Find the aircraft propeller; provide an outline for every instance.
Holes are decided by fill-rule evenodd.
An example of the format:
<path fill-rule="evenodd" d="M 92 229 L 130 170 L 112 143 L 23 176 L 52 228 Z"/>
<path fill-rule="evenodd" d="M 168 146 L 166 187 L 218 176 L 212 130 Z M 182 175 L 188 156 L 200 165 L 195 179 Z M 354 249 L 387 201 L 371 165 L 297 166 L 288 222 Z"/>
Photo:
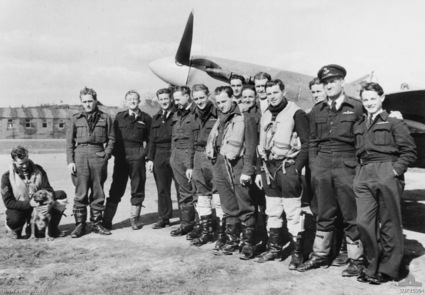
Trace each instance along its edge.
<path fill-rule="evenodd" d="M 193 24 L 194 20 L 193 11 L 192 11 L 189 16 L 186 26 L 175 57 L 176 63 L 183 65 L 190 66 L 191 49 L 192 45 L 193 33 Z"/>

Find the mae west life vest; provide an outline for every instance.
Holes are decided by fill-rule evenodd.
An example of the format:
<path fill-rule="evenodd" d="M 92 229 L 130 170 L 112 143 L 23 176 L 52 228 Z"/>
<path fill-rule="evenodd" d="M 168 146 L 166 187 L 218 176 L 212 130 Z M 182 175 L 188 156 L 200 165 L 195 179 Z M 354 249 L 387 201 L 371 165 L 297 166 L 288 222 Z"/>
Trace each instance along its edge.
<path fill-rule="evenodd" d="M 261 157 L 266 160 L 279 160 L 287 158 L 295 158 L 301 150 L 301 144 L 298 136 L 294 130 L 295 123 L 293 117 L 296 111 L 300 109 L 295 103 L 288 101 L 287 106 L 277 115 L 276 120 L 272 122 L 272 114 L 268 109 L 263 115 L 261 121 L 260 138 L 258 148 L 258 152 Z"/>
<path fill-rule="evenodd" d="M 223 133 L 223 138 L 221 147 L 219 153 L 226 157 L 228 160 L 233 160 L 243 155 L 244 151 L 244 137 L 245 129 L 244 114 L 235 114 L 231 120 L 227 124 Z M 205 152 L 207 157 L 210 159 L 214 159 L 217 155 L 215 153 L 216 141 L 218 134 L 218 127 L 220 124 L 220 119 L 218 119 L 214 125 L 208 138 Z"/>

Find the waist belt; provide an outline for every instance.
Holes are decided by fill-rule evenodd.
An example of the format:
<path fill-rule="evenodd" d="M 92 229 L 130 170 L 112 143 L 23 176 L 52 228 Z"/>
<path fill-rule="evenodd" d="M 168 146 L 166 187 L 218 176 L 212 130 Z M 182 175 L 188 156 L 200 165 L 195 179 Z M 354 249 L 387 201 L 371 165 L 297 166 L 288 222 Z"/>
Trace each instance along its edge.
<path fill-rule="evenodd" d="M 189 146 L 189 142 L 185 140 L 186 141 L 176 141 L 174 146 L 176 147 L 174 148 L 181 149 L 187 149 Z"/>
<path fill-rule="evenodd" d="M 205 146 L 195 146 L 195 151 L 205 151 Z"/>
<path fill-rule="evenodd" d="M 77 146 L 103 146 L 103 143 L 78 143 Z"/>
<path fill-rule="evenodd" d="M 345 148 L 347 149 L 334 149 L 322 148 L 318 150 L 318 153 L 333 154 L 355 154 L 355 149 L 351 148 L 352 149 Z"/>
<path fill-rule="evenodd" d="M 364 159 L 360 158 L 359 161 L 362 166 L 371 163 L 388 162 L 393 162 L 397 161 L 398 158 L 396 156 L 392 156 L 388 157 L 388 156 L 386 157 L 380 157 L 368 158 Z"/>

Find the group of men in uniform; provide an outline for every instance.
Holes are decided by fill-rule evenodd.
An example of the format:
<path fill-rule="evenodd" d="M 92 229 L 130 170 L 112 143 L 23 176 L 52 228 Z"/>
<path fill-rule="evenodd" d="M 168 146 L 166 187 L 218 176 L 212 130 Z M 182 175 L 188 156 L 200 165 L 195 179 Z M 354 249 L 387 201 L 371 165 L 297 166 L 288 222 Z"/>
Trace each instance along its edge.
<path fill-rule="evenodd" d="M 76 227 L 70 236 L 76 238 L 86 234 L 87 206 L 90 206 L 92 230 L 103 235 L 111 235 L 112 222 L 129 177 L 131 185 L 131 225 L 134 230 L 142 228 L 139 218 L 145 195 L 146 168 L 154 174 L 158 192 L 158 221 L 151 226 L 156 230 L 168 226 L 172 217 L 171 182 L 175 181 L 181 224 L 170 232 L 172 237 L 186 236 L 192 246 L 201 246 L 216 240 L 214 255 L 229 255 L 239 251 L 241 259 L 253 259 L 260 263 L 282 258 L 284 245 L 293 250 L 288 269 L 303 272 L 316 268 L 330 266 L 335 256 L 335 242 L 345 234 L 348 260 L 342 276 L 358 276 L 358 281 L 378 284 L 397 277 L 401 258 L 401 217 L 394 221 L 392 216 L 401 214 L 398 199 L 402 191 L 402 177 L 408 165 L 413 163 L 416 155 L 414 143 L 403 121 L 382 113 L 383 89 L 377 84 L 362 89 L 360 101 L 349 97 L 344 94 L 345 69 L 338 65 L 328 65 L 321 68 L 309 87 L 316 104 L 308 114 L 286 97 L 285 83 L 262 72 L 254 76 L 254 85 L 246 84 L 244 76 L 234 75 L 229 76 L 229 85 L 215 88 L 213 101 L 208 86 L 197 84 L 191 89 L 186 86 L 160 89 L 156 92 L 161 110 L 152 117 L 139 109 L 140 97 L 136 91 L 129 91 L 125 97 L 128 110 L 118 113 L 114 121 L 97 107 L 97 98 L 94 89 L 85 88 L 79 94 L 84 111 L 73 116 L 67 139 L 67 155 L 68 167 L 75 184 L 74 214 Z M 304 248 L 305 238 L 301 196 L 303 191 L 301 171 L 304 167 L 313 197 L 310 203 L 316 222 L 316 233 L 312 253 L 307 257 Z M 363 213 L 384 190 L 392 197 L 383 197 L 391 206 L 378 209 L 381 220 L 362 213 L 359 220 L 357 206 Z M 369 176 L 381 174 L 383 162 L 399 182 L 377 188 Z M 107 162 L 113 154 L 115 158 L 112 184 L 106 203 L 103 187 L 106 177 Z M 3 185 L 10 177 L 4 175 L 2 181 L 3 198 L 11 199 Z M 381 221 L 381 238 L 378 242 L 372 239 Z M 14 162 L 24 161 L 25 155 L 11 153 Z M 378 243 L 384 243 L 386 252 L 382 255 Z M 361 167 L 353 190 L 356 168 Z M 374 123 L 362 123 L 366 118 L 373 117 Z M 15 165 L 15 174 L 21 177 L 19 167 Z M 396 235 L 399 239 L 388 238 L 388 233 Z M 380 108 L 373 104 L 381 99 Z M 377 215 L 377 204 L 371 214 Z M 11 222 L 16 229 L 22 225 Z"/>

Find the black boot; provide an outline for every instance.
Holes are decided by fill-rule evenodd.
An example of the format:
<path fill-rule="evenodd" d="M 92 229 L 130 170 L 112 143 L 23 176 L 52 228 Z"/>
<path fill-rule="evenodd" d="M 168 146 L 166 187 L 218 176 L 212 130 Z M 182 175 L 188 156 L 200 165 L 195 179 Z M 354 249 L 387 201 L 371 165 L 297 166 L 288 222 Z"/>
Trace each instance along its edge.
<path fill-rule="evenodd" d="M 226 224 L 226 228 L 225 232 L 226 236 L 226 242 L 224 246 L 222 248 L 222 253 L 226 255 L 232 255 L 234 251 L 235 252 L 239 250 L 239 240 L 240 232 L 239 228 L 240 224 L 238 223 L 234 223 L 236 224 Z"/>
<path fill-rule="evenodd" d="M 316 231 L 316 235 L 313 246 L 313 251 L 310 255 L 309 260 L 301 264 L 297 267 L 297 271 L 302 272 L 317 268 L 324 267 L 326 268 L 330 266 L 330 261 L 331 245 L 333 238 L 333 232 Z"/>
<path fill-rule="evenodd" d="M 282 257 L 283 237 L 283 233 L 282 228 L 270 228 L 269 234 L 268 245 L 268 251 L 265 252 L 260 255 L 255 261 L 259 263 L 263 263 L 267 261 L 271 261 L 276 259 L 280 259 Z"/>
<path fill-rule="evenodd" d="M 49 232 L 51 237 L 55 238 L 59 237 L 63 237 L 65 236 L 65 232 L 60 231 L 58 227 L 62 217 L 63 213 L 64 212 L 52 208 L 51 213 L 51 218 Z"/>
<path fill-rule="evenodd" d="M 222 221 L 218 220 L 218 223 L 216 235 L 217 238 L 215 246 L 213 250 L 213 254 L 216 255 L 220 255 L 221 253 L 222 247 L 225 245 L 227 238 L 225 233 L 226 225 L 225 219 L 220 220 Z"/>
<path fill-rule="evenodd" d="M 240 259 L 244 260 L 248 260 L 254 258 L 255 254 L 255 226 L 246 226 L 242 224 L 242 239 L 241 254 Z"/>
<path fill-rule="evenodd" d="M 293 249 L 291 260 L 289 264 L 289 270 L 296 270 L 298 266 L 302 264 L 304 262 L 303 251 L 304 236 L 304 232 L 299 232 L 294 243 L 294 251 Z"/>
<path fill-rule="evenodd" d="M 131 208 L 131 216 L 130 220 L 131 222 L 131 226 L 133 230 L 138 230 L 142 228 L 143 227 L 143 223 L 140 222 L 140 214 L 142 206 L 143 205 L 132 205 Z"/>
<path fill-rule="evenodd" d="M 186 239 L 189 240 L 193 240 L 199 238 L 201 234 L 203 229 L 200 221 L 198 213 L 197 213 L 195 209 L 195 224 L 193 230 L 186 235 Z"/>
<path fill-rule="evenodd" d="M 111 232 L 102 225 L 102 211 L 91 208 L 90 210 L 90 214 L 91 214 L 90 220 L 92 223 L 92 228 L 91 228 L 94 233 L 97 233 L 103 235 L 111 235 Z"/>
<path fill-rule="evenodd" d="M 112 230 L 112 222 L 117 210 L 118 204 L 111 203 L 107 201 L 105 208 L 103 219 L 102 223 L 105 228 L 109 230 Z"/>
<path fill-rule="evenodd" d="M 197 238 L 192 240 L 190 244 L 193 246 L 201 246 L 208 243 L 213 241 L 213 226 L 212 215 L 209 215 L 205 216 L 201 216 L 200 225 L 202 230 L 201 235 Z"/>
<path fill-rule="evenodd" d="M 73 213 L 76 223 L 76 228 L 72 231 L 71 236 L 73 238 L 78 238 L 86 234 L 86 229 L 87 211 L 87 207 L 79 208 L 74 207 L 73 209 Z"/>
<path fill-rule="evenodd" d="M 192 231 L 194 227 L 195 211 L 194 207 L 192 206 L 181 206 L 181 222 L 180 227 L 170 232 L 170 235 L 174 237 L 185 235 Z"/>

